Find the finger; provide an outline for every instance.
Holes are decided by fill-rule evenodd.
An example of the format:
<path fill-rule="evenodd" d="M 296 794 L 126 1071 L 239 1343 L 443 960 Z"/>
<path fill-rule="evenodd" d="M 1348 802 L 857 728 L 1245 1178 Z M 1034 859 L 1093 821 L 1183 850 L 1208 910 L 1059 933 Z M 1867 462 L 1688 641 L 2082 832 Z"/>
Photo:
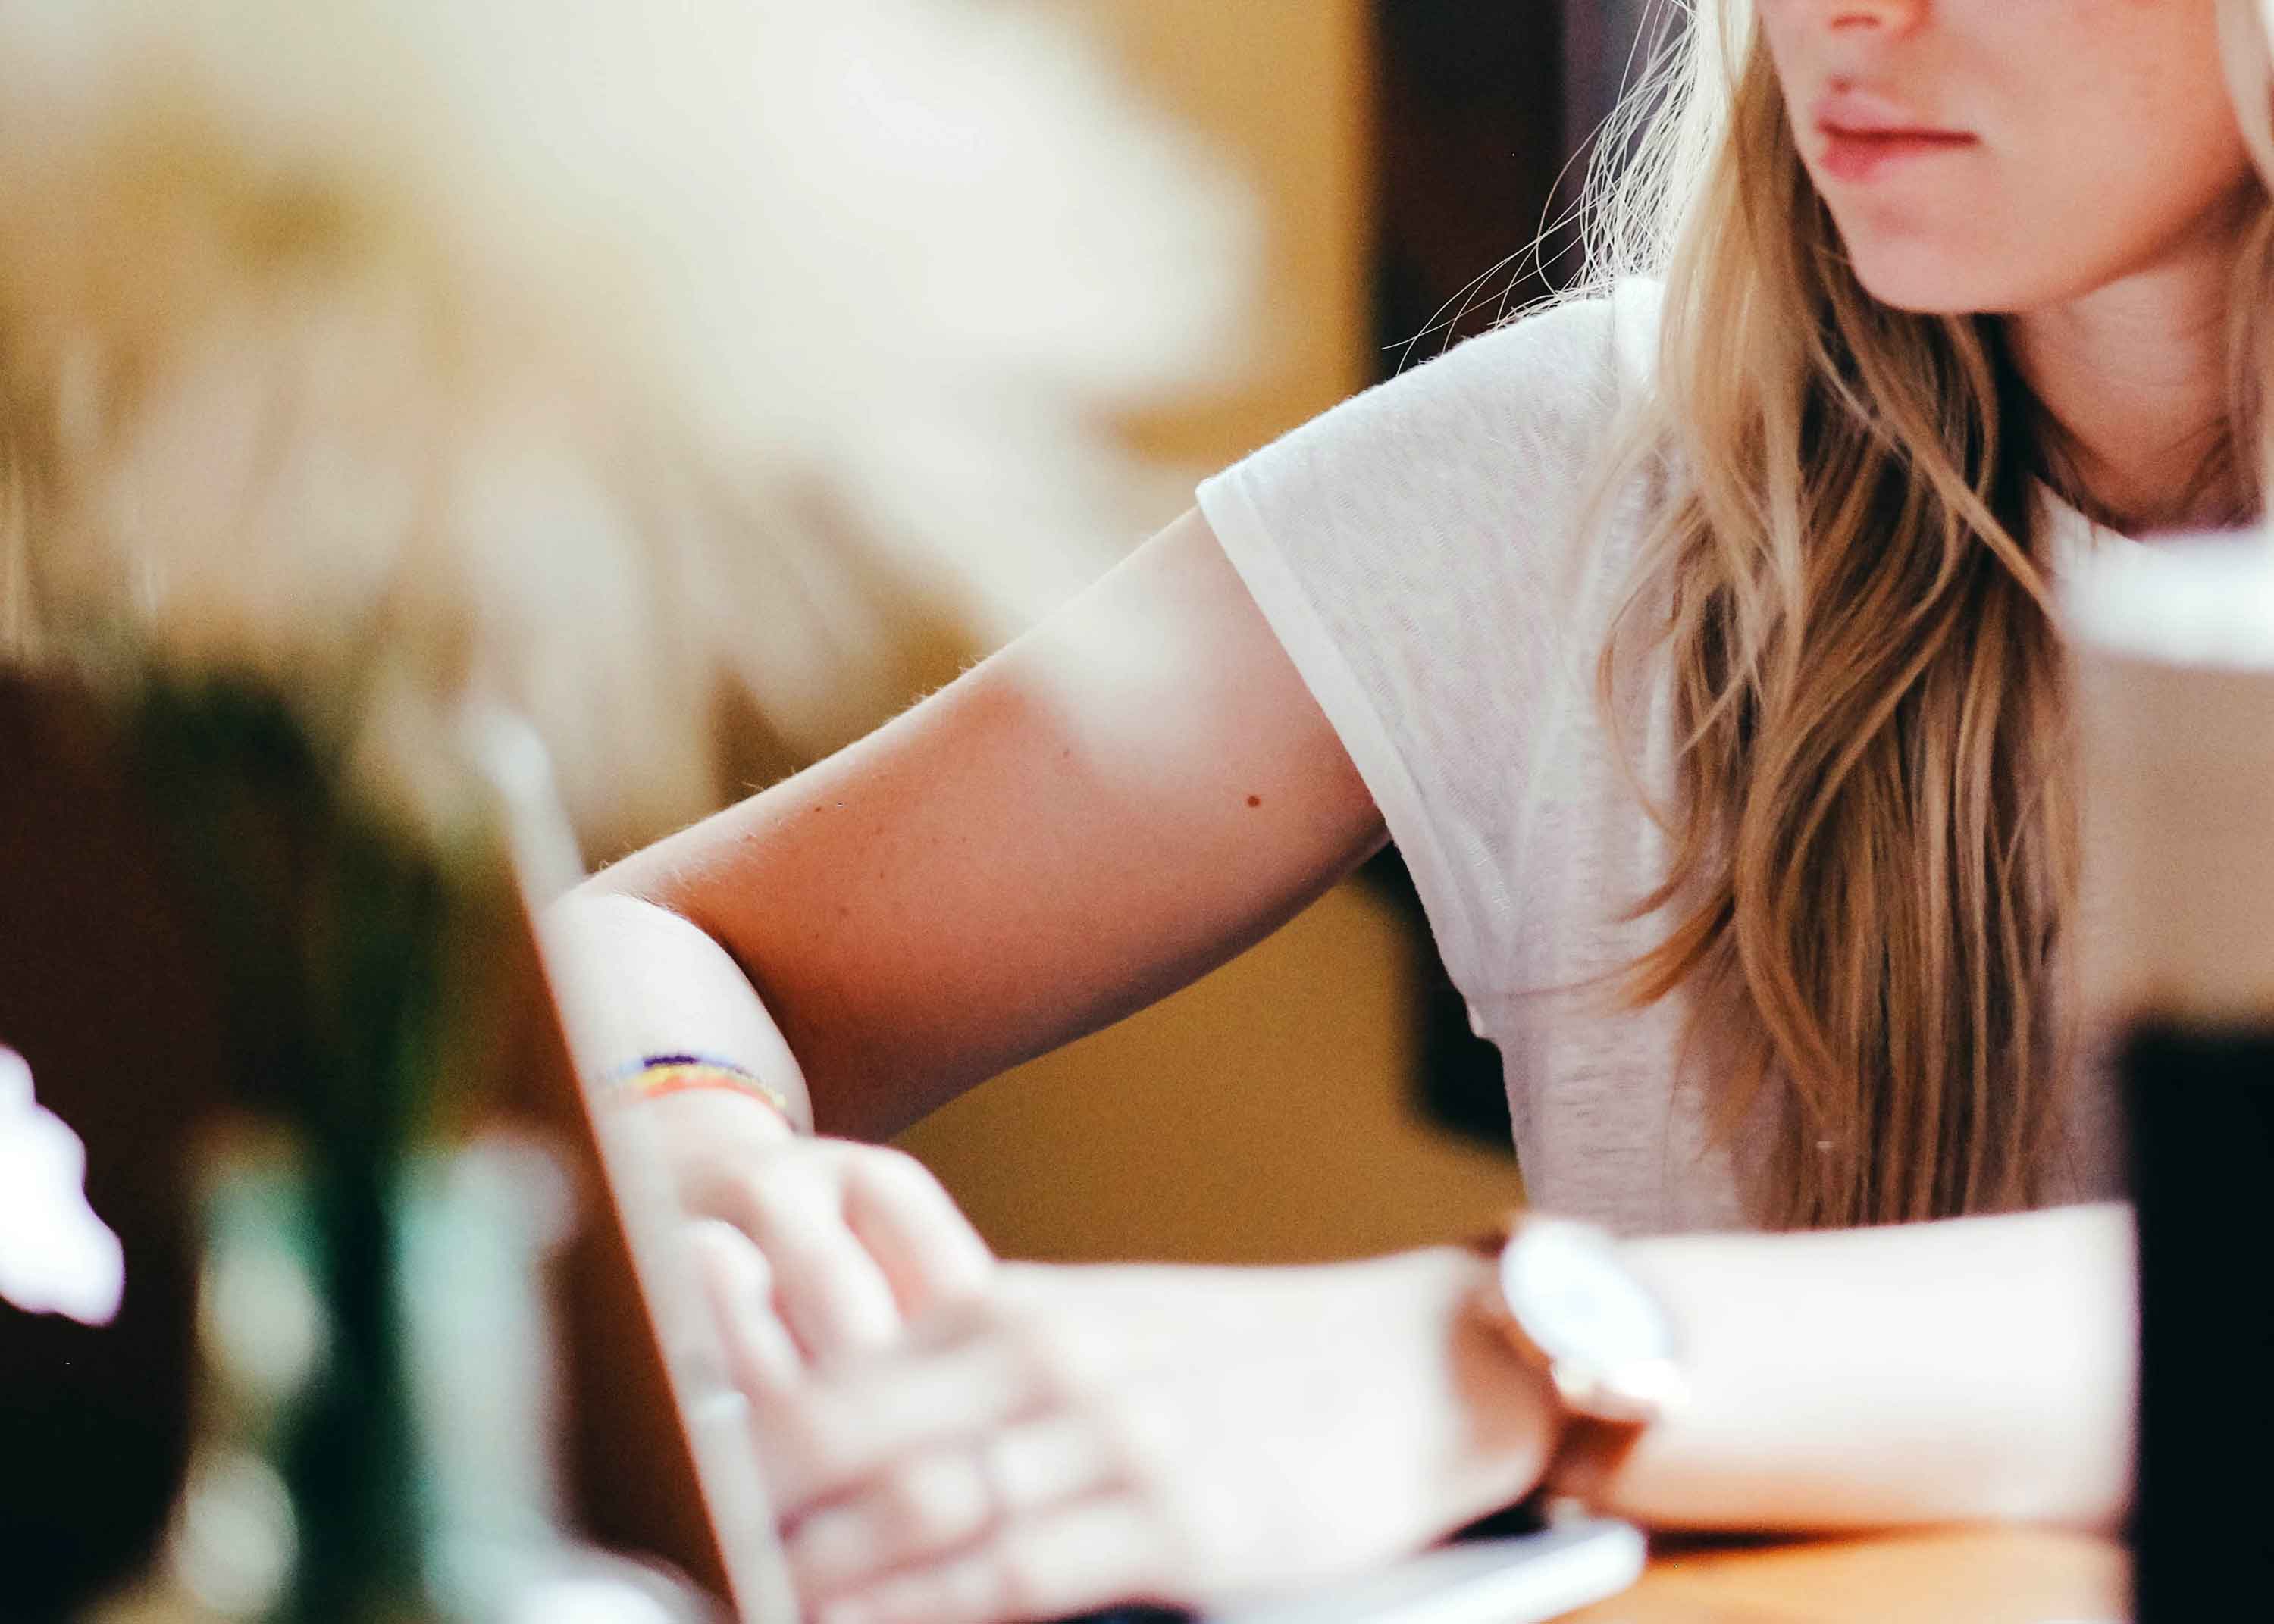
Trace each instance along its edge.
<path fill-rule="evenodd" d="M 903 1321 L 884 1272 L 845 1222 L 839 1192 L 833 1183 L 790 1166 L 778 1165 L 750 1183 L 750 1233 L 771 1266 L 775 1302 L 784 1322 L 809 1362 L 819 1362 L 885 1346 L 897 1338 Z"/>
<path fill-rule="evenodd" d="M 697 1273 L 720 1333 L 731 1380 L 741 1391 L 753 1398 L 779 1394 L 794 1386 L 802 1376 L 802 1357 L 774 1306 L 771 1270 L 764 1255 L 742 1232 L 720 1221 L 704 1221 L 689 1227 L 687 1240 Z"/>
<path fill-rule="evenodd" d="M 1081 1500 L 1005 1529 L 973 1551 L 884 1577 L 870 1586 L 819 1605 L 815 1624 L 1029 1624 L 1111 1603 L 1137 1599 L 1169 1601 L 1166 1566 L 1156 1521 L 1133 1495 L 1114 1494 Z"/>
<path fill-rule="evenodd" d="M 911 1319 L 946 1301 L 975 1294 L 985 1287 L 995 1264 L 992 1253 L 953 1201 L 923 1166 L 896 1151 L 863 1154 L 847 1169 L 844 1211 L 847 1222 L 882 1269 L 902 1313 Z"/>
<path fill-rule="evenodd" d="M 787 1555 L 799 1591 L 809 1603 L 858 1588 L 892 1570 L 952 1553 L 1005 1524 L 1108 1487 L 1115 1473 L 1113 1458 L 1086 1418 L 1058 1415 L 1005 1431 L 975 1443 L 921 1455 L 887 1470 L 847 1500 L 825 1506 L 800 1522 L 787 1539 Z"/>
<path fill-rule="evenodd" d="M 811 1371 L 796 1389 L 764 1404 L 758 1420 L 768 1439 L 776 1474 L 777 1509 L 788 1524 L 825 1503 L 848 1498 L 876 1477 L 912 1456 L 952 1446 L 968 1447 L 1011 1425 L 1043 1415 L 1058 1395 L 1041 1365 L 1011 1338 L 983 1334 L 940 1349 L 900 1349 Z"/>

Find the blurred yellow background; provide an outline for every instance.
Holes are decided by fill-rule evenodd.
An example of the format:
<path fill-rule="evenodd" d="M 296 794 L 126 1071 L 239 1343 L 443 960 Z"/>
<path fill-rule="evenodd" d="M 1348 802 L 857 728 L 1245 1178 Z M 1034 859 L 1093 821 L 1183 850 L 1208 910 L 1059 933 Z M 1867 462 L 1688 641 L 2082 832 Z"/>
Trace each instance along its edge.
<path fill-rule="evenodd" d="M 1355 883 L 1341 887 L 1271 940 L 1163 1004 L 983 1086 L 907 1132 L 900 1142 L 930 1166 L 1005 1255 L 1059 1259 L 1140 1258 L 1201 1261 L 1296 1261 L 1357 1255 L 1478 1231 L 1521 1195 L 1514 1164 L 1504 1154 L 1459 1141 L 1422 1120 L 1414 1103 L 1413 945 L 1391 906 Z M 1191 483 L 1352 394 L 1371 377 L 1372 82 L 1368 6 L 1361 0 L 1055 0 L 1096 28 L 1145 90 L 1211 142 L 1250 184 L 1269 235 L 1248 361 L 1239 382 L 1140 424 L 1139 442 L 1182 474 L 1157 518 L 1163 523 L 1187 501 Z"/>

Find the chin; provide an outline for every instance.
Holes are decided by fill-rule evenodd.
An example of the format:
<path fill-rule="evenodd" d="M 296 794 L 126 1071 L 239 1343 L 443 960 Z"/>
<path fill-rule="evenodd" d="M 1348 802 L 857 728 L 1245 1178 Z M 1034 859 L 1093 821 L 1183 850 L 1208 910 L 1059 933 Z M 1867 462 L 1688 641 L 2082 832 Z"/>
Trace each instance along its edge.
<path fill-rule="evenodd" d="M 1921 315 L 1964 315 L 1996 313 L 2026 306 L 2029 302 L 2024 291 L 2006 280 L 1987 274 L 1979 258 L 1908 245 L 1897 250 L 1860 251 L 1851 248 L 1850 262 L 1860 285 L 1877 301 L 1896 310 Z"/>

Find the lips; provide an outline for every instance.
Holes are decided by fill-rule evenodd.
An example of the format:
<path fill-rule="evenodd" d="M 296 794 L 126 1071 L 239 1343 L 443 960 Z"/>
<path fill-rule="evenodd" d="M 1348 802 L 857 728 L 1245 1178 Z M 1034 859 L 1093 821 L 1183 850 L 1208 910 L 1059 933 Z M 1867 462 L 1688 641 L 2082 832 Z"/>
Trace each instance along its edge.
<path fill-rule="evenodd" d="M 1965 131 L 1933 124 L 1884 94 L 1850 87 L 1822 96 L 1811 109 L 1813 124 L 1824 141 L 1819 167 L 1834 177 L 1849 182 L 1868 181 L 1894 167 L 1965 150 L 1978 145 L 1978 138 Z"/>

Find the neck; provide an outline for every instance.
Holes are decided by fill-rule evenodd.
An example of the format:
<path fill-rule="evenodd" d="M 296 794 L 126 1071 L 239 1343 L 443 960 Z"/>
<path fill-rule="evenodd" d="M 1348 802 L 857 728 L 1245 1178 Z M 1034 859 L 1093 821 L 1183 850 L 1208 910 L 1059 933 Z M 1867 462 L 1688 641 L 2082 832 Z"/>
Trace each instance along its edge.
<path fill-rule="evenodd" d="M 2240 493 L 2233 477 L 2205 477 L 2224 464 L 2231 402 L 2227 345 L 2233 258 L 2242 226 L 2236 218 L 2153 266 L 2062 304 L 2007 318 L 2007 339 L 2015 365 L 2058 432 L 2065 469 L 2082 487 L 2074 494 L 2105 522 L 2129 533 L 2233 523 Z"/>

